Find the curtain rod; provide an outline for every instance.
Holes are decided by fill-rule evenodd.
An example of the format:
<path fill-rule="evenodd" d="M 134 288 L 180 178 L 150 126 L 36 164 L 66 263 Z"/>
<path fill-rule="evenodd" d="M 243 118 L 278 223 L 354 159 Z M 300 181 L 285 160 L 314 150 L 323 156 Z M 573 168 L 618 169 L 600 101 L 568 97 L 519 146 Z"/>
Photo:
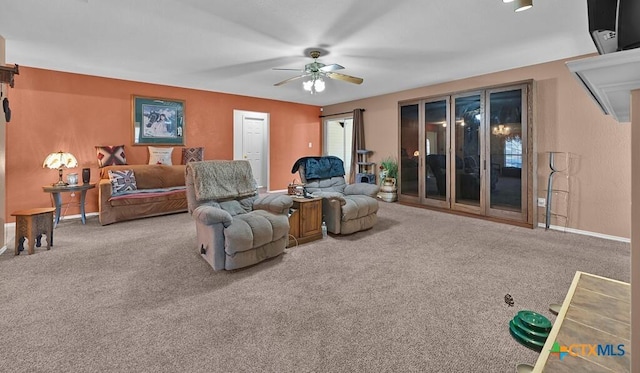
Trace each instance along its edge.
<path fill-rule="evenodd" d="M 331 114 L 318 116 L 321 118 L 332 116 L 347 114 L 351 114 L 354 112 L 352 111 L 348 111 L 350 112 L 346 112 Z M 364 112 L 366 110 L 364 109 L 360 109 L 361 110 Z M 358 109 L 354 109 L 354 110 L 358 110 Z"/>

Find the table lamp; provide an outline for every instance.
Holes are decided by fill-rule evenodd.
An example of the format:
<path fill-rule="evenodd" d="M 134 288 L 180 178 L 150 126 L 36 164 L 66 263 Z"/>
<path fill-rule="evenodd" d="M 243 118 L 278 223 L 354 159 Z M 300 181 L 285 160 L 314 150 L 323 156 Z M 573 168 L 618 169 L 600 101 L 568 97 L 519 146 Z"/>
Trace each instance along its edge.
<path fill-rule="evenodd" d="M 70 153 L 61 151 L 49 154 L 44 161 L 43 168 L 58 169 L 59 179 L 57 183 L 53 183 L 52 185 L 57 186 L 64 186 L 69 185 L 62 180 L 63 168 L 74 168 L 78 166 L 77 159 Z"/>

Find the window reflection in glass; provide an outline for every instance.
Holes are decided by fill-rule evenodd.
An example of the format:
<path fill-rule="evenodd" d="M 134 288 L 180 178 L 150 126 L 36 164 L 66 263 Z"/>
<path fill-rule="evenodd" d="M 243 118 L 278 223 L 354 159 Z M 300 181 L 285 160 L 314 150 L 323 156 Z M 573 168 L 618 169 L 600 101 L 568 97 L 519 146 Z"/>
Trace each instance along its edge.
<path fill-rule="evenodd" d="M 447 111 L 447 100 L 442 100 L 438 101 L 430 102 L 425 103 L 425 147 L 426 151 L 425 174 L 426 179 L 425 186 L 425 197 L 445 201 L 446 197 L 447 174 L 446 169 L 447 160 L 446 151 Z"/>
<path fill-rule="evenodd" d="M 512 211 L 522 211 L 522 161 L 523 157 L 522 146 L 522 89 L 491 93 L 490 98 L 490 172 L 490 207 Z"/>
<path fill-rule="evenodd" d="M 418 124 L 419 112 L 419 108 L 418 104 L 401 106 L 400 111 L 401 143 L 400 166 L 401 183 L 400 184 L 400 193 L 407 195 L 418 197 L 419 193 L 418 185 L 419 177 L 419 129 Z"/>
<path fill-rule="evenodd" d="M 480 205 L 480 153 L 480 133 L 479 131 L 482 117 L 481 112 L 481 96 L 479 94 L 463 97 L 457 97 L 455 100 L 455 127 L 454 131 L 455 141 L 455 160 L 456 202 L 459 203 L 476 206 Z"/>

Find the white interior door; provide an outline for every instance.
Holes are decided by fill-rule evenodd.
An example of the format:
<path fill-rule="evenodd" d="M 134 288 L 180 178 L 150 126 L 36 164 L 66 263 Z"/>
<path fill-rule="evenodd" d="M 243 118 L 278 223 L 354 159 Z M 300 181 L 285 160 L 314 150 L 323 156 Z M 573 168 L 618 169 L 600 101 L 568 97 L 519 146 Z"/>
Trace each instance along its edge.
<path fill-rule="evenodd" d="M 269 118 L 268 113 L 264 113 L 234 110 L 234 159 L 243 159 L 249 161 L 252 167 L 253 174 L 259 188 L 266 188 L 268 185 L 268 140 Z"/>

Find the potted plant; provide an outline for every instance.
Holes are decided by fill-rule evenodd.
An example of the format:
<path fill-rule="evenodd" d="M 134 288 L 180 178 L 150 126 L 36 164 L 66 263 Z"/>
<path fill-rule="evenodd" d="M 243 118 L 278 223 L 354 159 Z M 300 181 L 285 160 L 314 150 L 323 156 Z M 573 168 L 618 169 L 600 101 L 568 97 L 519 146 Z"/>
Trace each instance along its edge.
<path fill-rule="evenodd" d="M 397 200 L 397 192 L 396 181 L 398 173 L 398 165 L 396 159 L 391 157 L 387 157 L 381 161 L 381 183 L 380 192 L 378 196 L 382 199 L 387 202 L 393 202 Z M 383 179 L 382 174 L 385 174 Z"/>
<path fill-rule="evenodd" d="M 394 159 L 396 158 L 388 157 L 381 161 L 381 167 L 382 169 L 385 174 L 385 178 L 390 178 L 395 180 L 397 178 L 398 170 L 398 166 L 397 161 Z M 382 183 L 385 180 L 381 180 Z"/>

